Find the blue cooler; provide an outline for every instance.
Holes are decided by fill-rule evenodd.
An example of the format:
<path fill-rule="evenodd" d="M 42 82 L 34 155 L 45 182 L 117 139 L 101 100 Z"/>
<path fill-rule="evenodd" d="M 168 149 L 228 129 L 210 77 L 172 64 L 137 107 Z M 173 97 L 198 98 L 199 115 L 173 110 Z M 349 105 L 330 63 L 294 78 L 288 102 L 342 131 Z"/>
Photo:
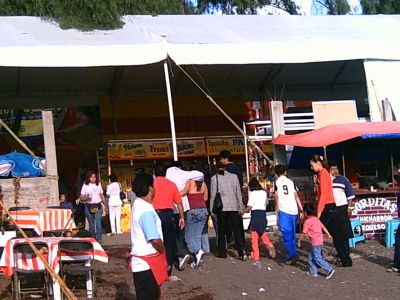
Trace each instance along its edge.
<path fill-rule="evenodd" d="M 357 242 L 365 241 L 365 237 L 363 233 L 361 222 L 359 218 L 351 218 L 350 220 L 353 234 L 354 236 L 353 238 L 349 239 L 349 247 L 353 248 L 355 247 Z"/>
<path fill-rule="evenodd" d="M 393 247 L 395 242 L 395 234 L 400 223 L 400 219 L 394 219 L 386 221 L 386 235 L 385 237 L 386 247 L 389 248 Z"/>

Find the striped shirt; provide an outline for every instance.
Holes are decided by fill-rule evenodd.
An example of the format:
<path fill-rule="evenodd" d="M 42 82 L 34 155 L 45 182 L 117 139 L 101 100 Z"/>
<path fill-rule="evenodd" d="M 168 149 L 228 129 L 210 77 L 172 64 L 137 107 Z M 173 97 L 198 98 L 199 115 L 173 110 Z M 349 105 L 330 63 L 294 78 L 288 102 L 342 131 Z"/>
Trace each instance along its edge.
<path fill-rule="evenodd" d="M 336 206 L 341 206 L 346 205 L 348 204 L 348 200 L 355 198 L 355 196 L 351 185 L 348 179 L 341 175 L 337 175 L 333 180 L 332 186 L 333 188 L 333 193 L 335 201 Z"/>

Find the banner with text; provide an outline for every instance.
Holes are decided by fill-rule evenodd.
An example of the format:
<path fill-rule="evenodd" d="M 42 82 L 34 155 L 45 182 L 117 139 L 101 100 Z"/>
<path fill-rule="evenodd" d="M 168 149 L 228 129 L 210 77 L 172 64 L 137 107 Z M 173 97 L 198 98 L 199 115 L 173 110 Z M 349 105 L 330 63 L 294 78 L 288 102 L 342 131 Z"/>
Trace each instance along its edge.
<path fill-rule="evenodd" d="M 133 142 L 118 142 L 108 143 L 108 159 L 111 160 L 151 159 L 173 158 L 172 143 L 171 141 L 136 142 L 132 141 Z M 181 157 L 189 157 L 204 156 L 206 155 L 204 139 L 194 139 L 192 140 L 177 140 L 178 156 Z"/>

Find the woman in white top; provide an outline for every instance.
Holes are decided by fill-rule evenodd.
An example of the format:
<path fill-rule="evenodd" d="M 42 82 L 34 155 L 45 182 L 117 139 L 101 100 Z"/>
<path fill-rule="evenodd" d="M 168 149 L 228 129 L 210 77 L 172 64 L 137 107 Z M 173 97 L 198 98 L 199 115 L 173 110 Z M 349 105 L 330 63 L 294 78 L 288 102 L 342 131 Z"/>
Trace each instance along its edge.
<path fill-rule="evenodd" d="M 120 225 L 121 217 L 121 210 L 122 202 L 120 196 L 121 189 L 115 174 L 111 174 L 109 177 L 111 183 L 107 187 L 106 194 L 108 198 L 109 215 L 111 230 L 112 231 L 109 235 L 123 234 L 122 233 Z"/>
<path fill-rule="evenodd" d="M 267 193 L 263 189 L 257 179 L 254 176 L 249 182 L 248 187 L 250 192 L 249 197 L 248 203 L 246 208 L 241 214 L 251 211 L 251 215 L 250 228 L 252 249 L 251 256 L 254 261 L 254 266 L 260 267 L 259 258 L 260 258 L 259 247 L 259 238 L 267 248 L 271 257 L 274 258 L 276 254 L 275 248 L 269 239 L 266 233 L 267 224 L 266 213 L 266 209 L 268 202 Z"/>

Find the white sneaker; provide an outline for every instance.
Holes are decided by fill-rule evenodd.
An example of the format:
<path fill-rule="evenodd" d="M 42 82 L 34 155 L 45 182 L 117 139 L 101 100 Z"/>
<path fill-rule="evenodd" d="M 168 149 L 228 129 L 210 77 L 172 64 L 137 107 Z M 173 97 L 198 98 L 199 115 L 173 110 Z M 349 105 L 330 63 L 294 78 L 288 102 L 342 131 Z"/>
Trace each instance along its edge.
<path fill-rule="evenodd" d="M 328 274 L 326 277 L 326 279 L 330 279 L 333 275 L 335 271 L 333 268 Z"/>
<path fill-rule="evenodd" d="M 200 249 L 196 255 L 196 266 L 199 267 L 202 262 L 202 258 L 204 254 L 204 252 Z"/>
<path fill-rule="evenodd" d="M 119 232 L 116 233 L 118 234 L 123 234 L 123 232 L 121 231 Z"/>
<path fill-rule="evenodd" d="M 185 265 L 188 261 L 190 259 L 190 255 L 188 254 L 187 254 L 183 257 L 178 258 L 179 262 L 179 270 L 183 270 Z"/>
<path fill-rule="evenodd" d="M 257 268 L 257 269 L 261 269 L 261 265 L 260 261 L 256 261 L 251 264 Z"/>
<path fill-rule="evenodd" d="M 176 276 L 172 275 L 173 276 L 169 276 L 169 281 L 176 282 L 177 281 L 181 281 L 181 279 Z"/>

